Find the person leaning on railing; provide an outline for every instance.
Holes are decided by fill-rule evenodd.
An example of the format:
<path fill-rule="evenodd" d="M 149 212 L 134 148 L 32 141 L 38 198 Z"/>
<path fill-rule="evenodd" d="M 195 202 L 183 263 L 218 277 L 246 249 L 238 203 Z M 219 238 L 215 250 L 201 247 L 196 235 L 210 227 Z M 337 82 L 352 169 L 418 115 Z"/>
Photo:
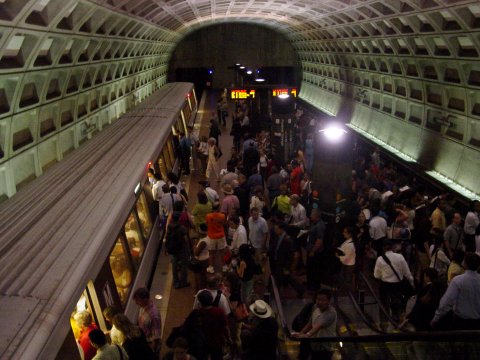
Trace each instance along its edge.
<path fill-rule="evenodd" d="M 337 316 L 336 310 L 330 303 L 332 295 L 330 291 L 326 289 L 322 289 L 317 292 L 315 298 L 315 308 L 311 316 L 311 319 L 299 333 L 293 333 L 292 336 L 298 338 L 312 338 L 333 337 L 337 336 L 336 330 Z M 331 359 L 334 351 L 333 344 L 329 342 L 312 342 L 310 344 L 312 359 Z"/>

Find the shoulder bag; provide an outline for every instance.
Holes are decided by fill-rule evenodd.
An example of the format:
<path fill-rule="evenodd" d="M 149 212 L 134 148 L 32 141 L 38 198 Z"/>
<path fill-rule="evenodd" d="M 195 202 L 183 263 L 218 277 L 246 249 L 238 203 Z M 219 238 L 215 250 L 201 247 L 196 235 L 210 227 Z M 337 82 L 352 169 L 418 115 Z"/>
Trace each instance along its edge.
<path fill-rule="evenodd" d="M 393 266 L 390 260 L 385 254 L 381 255 L 384 260 L 390 267 L 399 281 L 400 289 L 402 295 L 407 299 L 416 294 L 416 292 L 414 288 L 406 278 L 401 279 L 399 275 Z"/>

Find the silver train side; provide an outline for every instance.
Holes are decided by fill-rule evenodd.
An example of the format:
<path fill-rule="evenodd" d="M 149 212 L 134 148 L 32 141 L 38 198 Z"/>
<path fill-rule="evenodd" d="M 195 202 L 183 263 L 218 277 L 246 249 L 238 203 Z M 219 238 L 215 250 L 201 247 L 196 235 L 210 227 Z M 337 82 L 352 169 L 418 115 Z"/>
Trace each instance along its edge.
<path fill-rule="evenodd" d="M 78 300 L 87 287 L 108 268 L 109 255 L 140 194 L 146 195 L 147 168 L 158 160 L 171 137 L 172 129 L 182 116 L 184 124 L 192 123 L 197 111 L 196 99 L 192 83 L 170 83 L 158 90 L 136 108 L 124 115 L 23 189 L 13 197 L 0 205 L 0 348 L 0 359 L 55 359 L 67 338 L 73 338 L 69 320 Z M 133 289 L 146 284 L 151 273 L 160 242 L 158 219 L 151 218 L 152 227 L 141 260 L 136 269 L 127 300 L 122 305 L 123 311 L 132 317 L 136 310 L 132 297 Z M 100 302 L 118 302 L 118 295 L 114 284 L 109 289 L 98 289 L 108 298 Z"/>

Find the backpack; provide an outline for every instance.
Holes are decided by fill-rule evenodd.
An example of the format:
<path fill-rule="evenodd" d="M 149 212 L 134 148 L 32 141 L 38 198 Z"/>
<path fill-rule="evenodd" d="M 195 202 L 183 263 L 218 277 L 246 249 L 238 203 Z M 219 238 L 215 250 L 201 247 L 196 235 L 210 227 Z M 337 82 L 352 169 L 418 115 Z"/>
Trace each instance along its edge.
<path fill-rule="evenodd" d="M 176 223 L 168 225 L 166 238 L 165 244 L 167 253 L 171 255 L 177 255 L 183 250 L 184 246 L 184 232 L 181 224 Z"/>

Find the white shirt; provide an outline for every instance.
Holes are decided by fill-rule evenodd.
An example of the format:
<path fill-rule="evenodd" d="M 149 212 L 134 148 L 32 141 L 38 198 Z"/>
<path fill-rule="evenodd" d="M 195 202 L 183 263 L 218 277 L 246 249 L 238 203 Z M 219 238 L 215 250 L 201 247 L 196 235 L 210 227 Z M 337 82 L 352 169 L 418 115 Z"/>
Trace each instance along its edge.
<path fill-rule="evenodd" d="M 406 277 L 413 287 L 413 278 L 409 269 L 406 261 L 402 255 L 395 253 L 391 251 L 387 251 L 385 254 L 390 261 L 392 265 L 395 269 L 401 280 Z M 380 255 L 376 261 L 374 272 L 374 277 L 384 282 L 393 283 L 399 282 L 399 280 L 395 274 L 392 269 L 385 261 Z"/>
<path fill-rule="evenodd" d="M 218 191 L 216 191 L 210 187 L 208 187 L 205 189 L 205 193 L 210 203 L 212 203 L 212 205 L 219 202 L 219 196 L 217 192 Z"/>
<path fill-rule="evenodd" d="M 355 265 L 356 256 L 356 252 L 354 243 L 353 243 L 352 239 L 345 240 L 342 244 L 338 249 L 342 251 L 345 255 L 343 256 L 339 256 L 339 258 L 343 265 L 351 266 Z"/>
<path fill-rule="evenodd" d="M 208 146 L 207 142 L 203 142 L 203 141 L 199 143 L 198 151 L 204 155 L 207 156 L 208 154 Z"/>
<path fill-rule="evenodd" d="M 373 240 L 377 240 L 387 236 L 387 223 L 385 219 L 379 216 L 374 216 L 369 222 L 369 232 L 370 236 Z"/>
<path fill-rule="evenodd" d="M 168 193 L 163 195 L 159 202 L 161 208 L 164 214 L 167 215 L 173 212 L 173 204 L 177 201 L 181 201 L 181 197 L 177 194 Z"/>
<path fill-rule="evenodd" d="M 431 258 L 429 267 L 434 268 L 438 271 L 439 275 L 443 275 L 447 273 L 450 262 L 449 258 L 446 255 L 442 248 L 440 248 L 433 254 L 434 248 L 435 250 L 435 245 L 432 244 L 429 249 L 429 253 Z"/>
<path fill-rule="evenodd" d="M 470 235 L 474 235 L 476 230 L 476 229 L 480 223 L 480 219 L 477 213 L 473 212 L 469 211 L 471 212 L 468 212 L 465 218 L 464 231 L 464 233 Z"/>
<path fill-rule="evenodd" d="M 291 216 L 292 216 L 290 224 L 295 226 L 302 227 L 306 226 L 308 223 L 308 219 L 307 217 L 305 208 L 299 202 L 295 207 L 291 205 Z"/>
<path fill-rule="evenodd" d="M 259 217 L 255 222 L 251 216 L 248 220 L 249 234 L 249 238 L 251 243 L 254 248 L 258 249 L 262 249 L 265 245 L 265 235 L 268 234 L 269 228 L 268 230 L 268 225 L 266 221 L 263 217 Z"/>
<path fill-rule="evenodd" d="M 230 245 L 231 250 L 238 250 L 241 245 L 247 243 L 247 234 L 245 226 L 244 226 L 240 224 L 236 230 L 235 231 L 233 235 L 231 246 Z"/>
<path fill-rule="evenodd" d="M 163 180 L 159 180 L 153 185 L 152 190 L 152 195 L 154 199 L 155 200 L 159 202 L 162 197 L 164 193 L 163 194 L 162 186 L 166 184 Z"/>

